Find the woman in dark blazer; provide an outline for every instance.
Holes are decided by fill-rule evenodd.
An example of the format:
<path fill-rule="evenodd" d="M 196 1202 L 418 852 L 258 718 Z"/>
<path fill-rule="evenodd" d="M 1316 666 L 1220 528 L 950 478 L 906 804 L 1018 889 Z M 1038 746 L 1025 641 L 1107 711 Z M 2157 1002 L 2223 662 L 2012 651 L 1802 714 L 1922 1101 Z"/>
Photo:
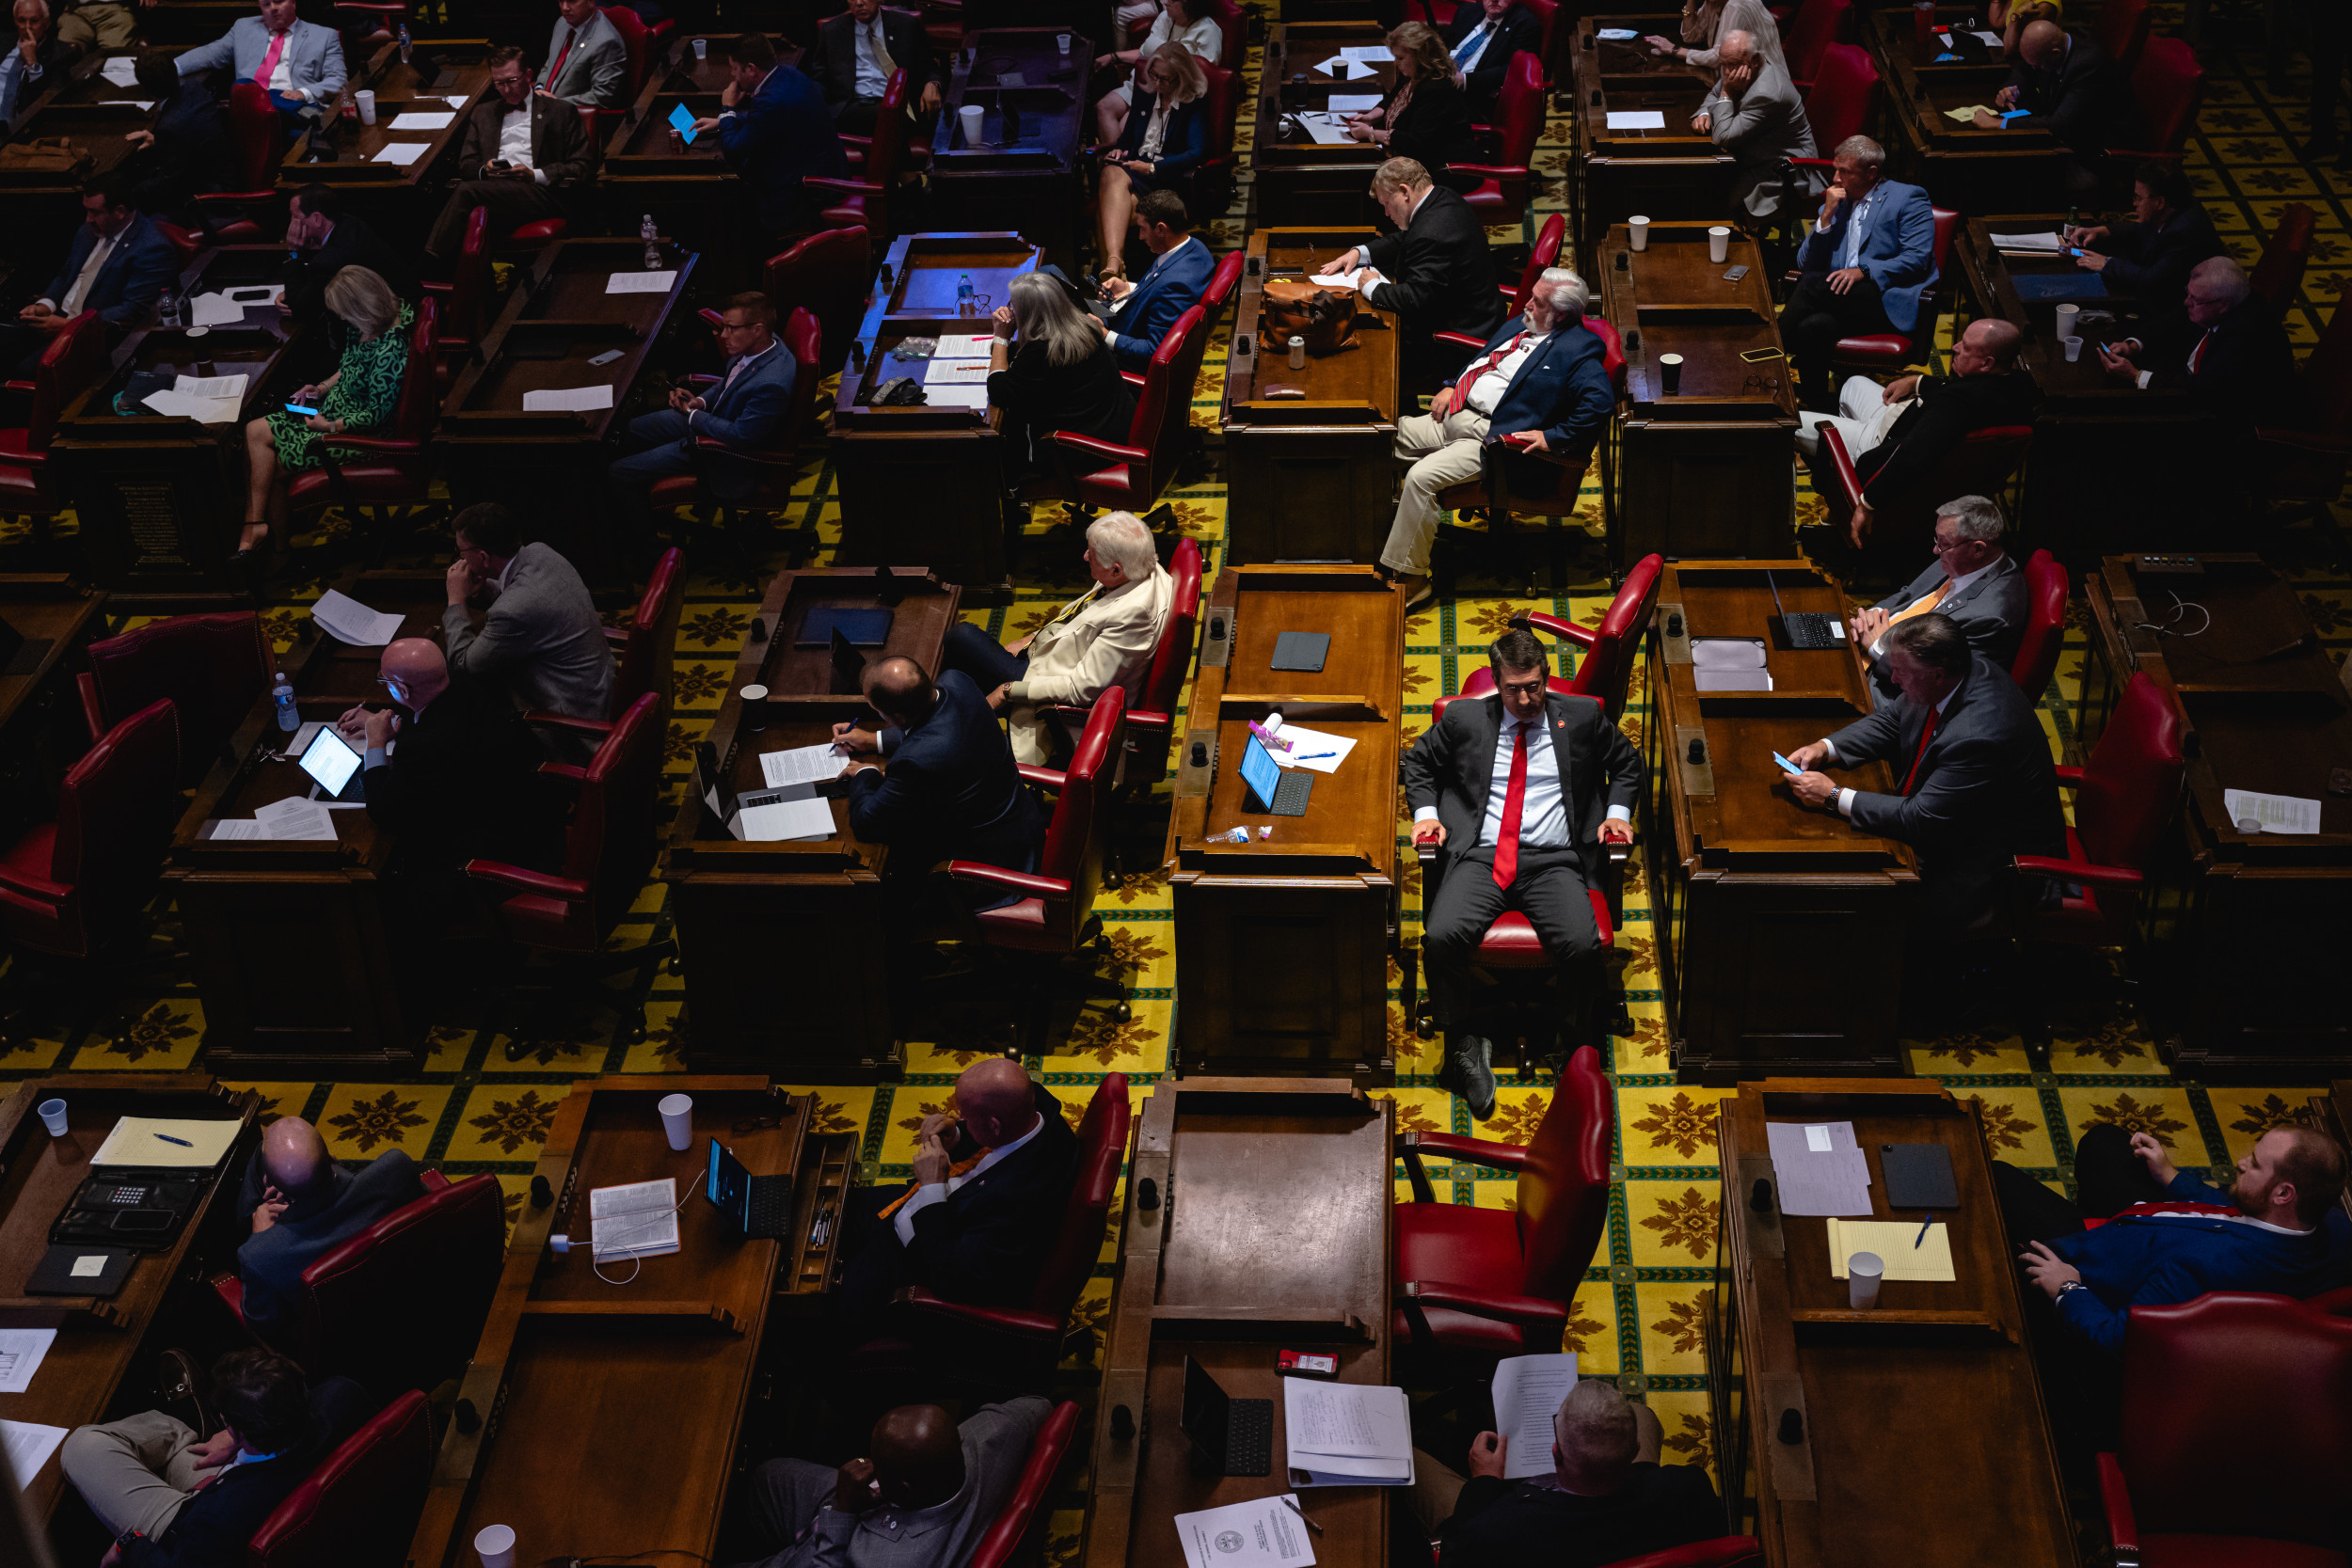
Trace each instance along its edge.
<path fill-rule="evenodd" d="M 1422 22 L 1407 22 L 1393 29 L 1387 38 L 1398 72 L 1397 82 L 1377 108 L 1350 119 L 1350 136 L 1381 147 L 1392 157 L 1412 158 L 1442 183 L 1447 164 L 1475 162 L 1469 101 L 1441 35 Z"/>
<path fill-rule="evenodd" d="M 1180 182 L 1202 161 L 1208 150 L 1209 129 L 1205 95 L 1207 83 L 1202 62 L 1187 49 L 1170 45 L 1152 55 L 1145 70 L 1153 95 L 1131 109 L 1120 139 L 1100 164 L 1096 202 L 1102 277 L 1125 276 L 1124 253 L 1134 206 L 1143 194 Z"/>
<path fill-rule="evenodd" d="M 1111 442 L 1128 440 L 1136 400 L 1120 373 L 1103 325 L 1076 304 L 1062 279 L 1050 273 L 1029 273 L 1013 280 L 1008 305 L 995 309 L 988 392 L 990 404 L 1002 410 L 1005 477 L 1009 484 L 1048 467 L 1047 438 L 1054 431 L 1066 430 Z"/>

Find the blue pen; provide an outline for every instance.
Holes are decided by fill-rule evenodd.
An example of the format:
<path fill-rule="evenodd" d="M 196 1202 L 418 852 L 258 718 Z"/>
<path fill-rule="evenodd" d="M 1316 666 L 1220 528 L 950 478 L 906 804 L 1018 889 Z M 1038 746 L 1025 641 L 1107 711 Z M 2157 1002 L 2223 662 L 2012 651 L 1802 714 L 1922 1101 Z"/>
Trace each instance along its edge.
<path fill-rule="evenodd" d="M 1922 1244 L 1933 1222 L 1931 1214 L 1923 1218 L 1922 1227 L 1915 1239 L 1915 1251 Z"/>
<path fill-rule="evenodd" d="M 191 1141 L 172 1135 L 154 1132 L 152 1135 L 164 1141 L 184 1148 L 194 1148 Z"/>
<path fill-rule="evenodd" d="M 1305 754 L 1293 758 L 1294 761 L 1314 760 L 1333 758 L 1340 754 L 1335 752 L 1324 752 Z"/>

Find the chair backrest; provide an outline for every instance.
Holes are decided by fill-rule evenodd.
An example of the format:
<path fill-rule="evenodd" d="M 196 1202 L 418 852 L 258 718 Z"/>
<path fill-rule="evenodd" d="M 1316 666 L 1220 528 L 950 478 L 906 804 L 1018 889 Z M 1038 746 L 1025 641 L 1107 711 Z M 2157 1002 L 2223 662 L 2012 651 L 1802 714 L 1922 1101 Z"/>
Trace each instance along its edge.
<path fill-rule="evenodd" d="M 229 97 L 228 120 L 237 190 L 244 192 L 267 192 L 276 182 L 275 167 L 284 153 L 286 139 L 285 121 L 271 103 L 266 88 L 249 81 L 233 84 Z"/>
<path fill-rule="evenodd" d="M 1516 315 L 1523 313 L 1532 288 L 1541 273 L 1556 264 L 1565 237 L 1565 214 L 1554 213 L 1546 219 L 1531 250 L 1529 260 L 1513 293 L 1508 309 L 1508 314 Z"/>
<path fill-rule="evenodd" d="M 149 223 L 172 245 L 183 265 L 193 261 L 198 252 L 203 248 L 203 239 L 198 232 L 150 214 Z"/>
<path fill-rule="evenodd" d="M 198 784 L 267 686 L 273 670 L 271 647 L 255 612 L 238 611 L 172 617 L 89 645 L 86 690 L 96 732 L 164 697 L 176 706 L 179 741 L 175 785 Z"/>
<path fill-rule="evenodd" d="M 2316 345 L 2305 362 L 2303 372 L 2304 396 L 2301 403 L 2311 420 L 2310 428 L 2341 441 L 2352 442 L 2352 283 L 2340 284 L 2334 308 Z"/>
<path fill-rule="evenodd" d="M 660 765 L 664 740 L 659 695 L 648 693 L 633 701 L 596 749 L 579 785 L 571 820 L 567 827 L 562 876 L 589 883 L 591 896 L 574 923 L 592 944 L 636 899 L 656 853 Z"/>
<path fill-rule="evenodd" d="M 2096 37 L 2107 55 L 2128 72 L 2135 65 L 2149 36 L 2151 14 L 2148 0 L 2102 0 L 2096 18 Z"/>
<path fill-rule="evenodd" d="M 1132 711 L 1171 715 L 1189 670 L 1194 651 L 1200 593 L 1201 559 L 1197 542 L 1184 537 L 1173 547 L 1168 566 L 1172 581 L 1170 610 L 1138 692 L 1131 705 Z"/>
<path fill-rule="evenodd" d="M 1066 1320 L 1099 1260 L 1107 1220 L 1127 1149 L 1132 1111 L 1127 1077 L 1114 1071 L 1096 1087 L 1079 1126 L 1073 1183 L 1054 1245 L 1034 1282 L 1029 1305 L 1033 1310 Z"/>
<path fill-rule="evenodd" d="M 1755 1537 L 1730 1536 L 1676 1546 L 1614 1561 L 1605 1568 L 1749 1568 L 1765 1563 L 1761 1543 Z"/>
<path fill-rule="evenodd" d="M 1542 76 L 1548 86 L 1554 78 L 1557 60 L 1555 50 L 1562 46 L 1559 24 L 1561 8 L 1556 0 L 1518 0 L 1521 7 L 1537 20 L 1540 31 L 1536 55 Z"/>
<path fill-rule="evenodd" d="M 1213 62 L 1203 62 L 1205 85 L 1200 112 L 1207 116 L 1208 135 L 1207 160 L 1219 163 L 1229 160 L 1232 151 L 1237 122 L 1240 98 L 1237 73 Z"/>
<path fill-rule="evenodd" d="M 1804 0 L 1783 32 L 1783 51 L 1793 81 L 1814 83 L 1828 47 L 1847 35 L 1852 0 Z M 1824 146 L 1820 150 L 1826 156 L 1831 149 Z"/>
<path fill-rule="evenodd" d="M 2023 566 L 2028 596 L 2027 615 L 2020 645 L 2010 666 L 2010 674 L 2030 705 L 2038 705 L 2052 677 L 2062 645 L 2071 581 L 2067 570 L 2045 550 L 2037 550 Z"/>
<path fill-rule="evenodd" d="M 664 712 L 673 688 L 674 646 L 681 611 L 685 558 L 683 550 L 673 546 L 659 558 L 646 582 L 619 657 L 610 717 L 616 719 L 640 698 L 649 694 L 660 699 Z"/>
<path fill-rule="evenodd" d="M 153 894 L 182 805 L 177 781 L 182 738 L 173 703 L 159 698 L 115 724 L 65 775 L 59 789 L 49 880 L 72 888 L 84 953 L 130 925 Z"/>
<path fill-rule="evenodd" d="M 2342 1549 L 2344 1539 L 2344 1475 L 2352 1464 L 2352 1321 L 2308 1310 L 2293 1297 L 2217 1291 L 2179 1305 L 2132 1307 L 2124 1339 L 2120 1461 L 2141 1534 L 2258 1536 Z M 2216 1481 L 2211 1450 L 2212 1434 L 2249 1411 L 2261 1411 L 2263 1462 L 2225 1483 Z"/>
<path fill-rule="evenodd" d="M 401 1393 L 334 1449 L 268 1517 L 247 1544 L 246 1568 L 389 1568 L 402 1562 L 426 1497 L 434 1458 L 432 1425 L 426 1395 L 414 1389 Z"/>
<path fill-rule="evenodd" d="M 51 339 L 37 365 L 24 444 L 26 452 L 47 452 L 58 420 L 72 401 L 97 384 L 108 369 L 105 335 L 95 309 L 80 312 Z"/>
<path fill-rule="evenodd" d="M 823 331 L 817 316 L 805 308 L 792 309 L 784 323 L 781 335 L 785 347 L 797 363 L 792 404 L 783 427 L 783 435 L 771 451 L 791 452 L 812 433 L 815 406 L 822 375 Z"/>
<path fill-rule="evenodd" d="M 445 330 L 453 340 L 469 344 L 479 342 L 485 330 L 491 284 L 491 247 L 488 236 L 489 207 L 476 207 L 468 218 L 458 257 L 453 263 Z"/>
<path fill-rule="evenodd" d="M 390 429 L 385 434 L 395 438 L 421 442 L 430 429 L 438 405 L 437 375 L 438 301 L 428 297 L 417 307 L 406 366 Z"/>
<path fill-rule="evenodd" d="M 1824 45 L 1804 105 L 1817 148 L 1826 152 L 1852 135 L 1861 133 L 1871 119 L 1882 80 L 1867 51 L 1859 46 L 1834 42 Z"/>
<path fill-rule="evenodd" d="M 1508 64 L 1499 96 L 1498 112 L 1501 121 L 1501 166 L 1526 168 L 1532 164 L 1534 149 L 1544 125 L 1546 102 L 1541 61 L 1534 55 L 1520 50 Z"/>
<path fill-rule="evenodd" d="M 1597 628 L 1593 645 L 1583 653 L 1575 670 L 1571 689 L 1599 700 L 1613 721 L 1622 712 L 1631 671 L 1639 657 L 1643 633 L 1652 618 L 1663 567 L 1662 556 L 1654 553 L 1638 562 L 1629 573 Z"/>
<path fill-rule="evenodd" d="M 2185 721 L 2174 698 L 2143 672 L 2129 679 L 2085 766 L 2074 801 L 2075 832 L 2085 856 L 2091 863 L 2143 868 L 2178 812 L 2185 764 L 2183 746 Z"/>
<path fill-rule="evenodd" d="M 1622 341 L 1613 323 L 1603 317 L 1587 313 L 1582 319 L 1583 327 L 1602 341 L 1604 348 L 1604 372 L 1611 381 L 1613 394 L 1621 398 L 1624 393 L 1628 364 L 1624 355 Z"/>
<path fill-rule="evenodd" d="M 1238 71 L 1243 65 L 1247 51 L 1248 20 L 1234 0 L 1198 0 L 1188 9 L 1192 15 L 1214 17 L 1220 32 L 1220 51 L 1214 64 L 1229 71 Z"/>
<path fill-rule="evenodd" d="M 2147 38 L 2130 75 L 2131 87 L 2146 121 L 2152 145 L 2150 150 L 2170 153 L 2180 152 L 2198 117 L 2205 73 L 2191 46 L 2180 38 L 2169 37 Z"/>
<path fill-rule="evenodd" d="M 2343 1287 L 2302 1299 L 2301 1304 L 2305 1309 L 2323 1316 L 2352 1317 L 2352 1287 Z"/>
<path fill-rule="evenodd" d="M 643 89 L 651 67 L 651 42 L 647 27 L 636 11 L 625 5 L 599 6 L 605 16 L 621 35 L 626 48 L 630 85 L 629 95 L 632 103 Z"/>
<path fill-rule="evenodd" d="M 1051 1411 L 1032 1443 L 1019 1482 L 967 1560 L 964 1568 L 1006 1568 L 1028 1533 L 1073 1435 L 1080 1413 L 1077 1403 L 1065 1400 Z"/>
<path fill-rule="evenodd" d="M 1226 303 L 1242 274 L 1245 258 L 1240 250 L 1230 253 L 1217 262 L 1205 287 L 1200 302 L 1205 316 L 1211 316 Z"/>
<path fill-rule="evenodd" d="M 476 1175 L 427 1192 L 313 1260 L 302 1273 L 302 1361 L 311 1377 L 350 1376 L 381 1397 L 407 1387 L 430 1387 L 461 1368 L 476 1347 L 503 1265 L 505 1204 L 495 1176 Z"/>
<path fill-rule="evenodd" d="M 2302 202 L 2293 202 L 2282 208 L 2276 229 L 2265 244 L 2260 259 L 2249 277 L 2252 293 L 2265 303 L 2274 314 L 2281 313 L 2295 301 L 2312 249 L 2314 224 L 2313 209 Z"/>
<path fill-rule="evenodd" d="M 1083 925 L 1099 889 L 1117 761 L 1123 745 L 1126 691 L 1114 685 L 1097 698 L 1064 770 L 1065 780 L 1057 799 L 1041 856 L 1039 875 L 1069 883 L 1068 906 L 1076 927 Z"/>
<path fill-rule="evenodd" d="M 804 238 L 766 262 L 762 287 L 779 310 L 808 309 L 817 316 L 830 356 L 826 364 L 827 372 L 837 367 L 854 338 L 866 293 L 874 280 L 869 231 L 860 225 L 824 230 Z"/>
<path fill-rule="evenodd" d="M 891 74 L 879 108 L 871 140 L 860 178 L 866 182 L 880 184 L 885 189 L 878 200 L 888 202 L 906 153 L 908 122 L 904 111 L 907 91 L 906 73 L 902 68 Z"/>
<path fill-rule="evenodd" d="M 1609 1166 L 1613 1142 L 1613 1115 L 1611 1091 L 1594 1047 L 1580 1047 L 1563 1069 L 1547 1112 L 1535 1133 L 1517 1185 L 1517 1219 L 1524 1265 L 1519 1293 L 1559 1302 L 1571 1302 L 1605 1230 L 1609 1197 Z"/>
<path fill-rule="evenodd" d="M 1185 311 L 1169 328 L 1148 363 L 1125 444 L 1144 450 L 1144 472 L 1131 487 L 1139 504 L 1147 506 L 1185 453 L 1192 392 L 1206 346 L 1205 307 L 1198 304 Z"/>

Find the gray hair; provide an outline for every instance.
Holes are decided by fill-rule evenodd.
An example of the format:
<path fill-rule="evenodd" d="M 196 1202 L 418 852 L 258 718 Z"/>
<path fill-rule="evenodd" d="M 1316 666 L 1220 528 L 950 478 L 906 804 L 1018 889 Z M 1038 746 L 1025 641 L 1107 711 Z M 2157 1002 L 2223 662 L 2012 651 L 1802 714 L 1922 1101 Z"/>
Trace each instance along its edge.
<path fill-rule="evenodd" d="M 1937 519 L 1950 518 L 1954 524 L 1955 531 L 1963 540 L 1997 544 L 2005 534 L 2006 526 L 2003 513 L 1996 502 L 1981 495 L 1966 495 L 1950 500 L 1937 510 Z"/>
<path fill-rule="evenodd" d="M 1386 160 L 1375 168 L 1373 175 L 1373 188 L 1375 196 L 1382 196 L 1431 183 L 1431 176 L 1423 165 L 1411 158 L 1397 156 Z"/>
<path fill-rule="evenodd" d="M 1613 1384 L 1597 1378 L 1581 1378 L 1564 1400 L 1554 1417 L 1554 1436 L 1564 1457 L 1601 1468 L 1629 1463 L 1639 1449 L 1639 1438 L 1631 1405 Z"/>
<path fill-rule="evenodd" d="M 16 0 L 11 8 L 11 17 L 17 11 L 23 10 L 29 5 L 38 12 L 40 20 L 45 23 L 51 19 L 52 12 L 48 0 Z"/>
<path fill-rule="evenodd" d="M 1100 329 L 1086 312 L 1081 311 L 1060 281 L 1045 273 L 1030 272 L 1014 278 L 1009 288 L 1008 304 L 1013 315 L 1019 342 L 1042 344 L 1050 365 L 1065 366 L 1082 363 L 1104 344 Z"/>
<path fill-rule="evenodd" d="M 1885 150 L 1880 144 L 1866 135 L 1854 135 L 1840 142 L 1834 150 L 1833 159 L 1844 157 L 1863 166 L 1873 169 L 1883 168 L 1886 159 Z"/>
<path fill-rule="evenodd" d="M 1583 280 L 1572 269 L 1554 267 L 1546 269 L 1539 275 L 1534 287 L 1534 295 L 1543 299 L 1556 311 L 1581 317 L 1589 303 L 1589 292 Z"/>
<path fill-rule="evenodd" d="M 1149 529 L 1136 515 L 1124 511 L 1113 511 L 1096 519 L 1087 529 L 1086 539 L 1100 562 L 1120 566 L 1126 579 L 1134 582 L 1149 576 L 1157 562 L 1155 542 Z"/>
<path fill-rule="evenodd" d="M 1756 41 L 1752 34 L 1742 29 L 1731 29 L 1724 32 L 1717 40 L 1719 58 L 1723 63 L 1736 63 L 1746 58 L 1756 51 Z"/>
<path fill-rule="evenodd" d="M 2215 299 L 2233 308 L 2245 300 L 2250 293 L 2250 279 L 2242 265 L 2233 259 L 2226 256 L 2217 256 L 2198 264 L 2189 275 L 2189 281 L 2202 285 Z"/>

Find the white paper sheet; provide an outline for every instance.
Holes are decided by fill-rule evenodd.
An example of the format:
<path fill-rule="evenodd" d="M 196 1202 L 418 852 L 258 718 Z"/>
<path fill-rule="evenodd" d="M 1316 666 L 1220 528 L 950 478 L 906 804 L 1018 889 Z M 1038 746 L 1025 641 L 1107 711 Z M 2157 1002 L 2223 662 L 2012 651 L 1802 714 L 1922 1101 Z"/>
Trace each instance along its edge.
<path fill-rule="evenodd" d="M 1313 111 L 1303 111 L 1296 116 L 1298 122 L 1315 143 L 1322 145 L 1340 145 L 1351 140 L 1344 123 L 1338 116 Z"/>
<path fill-rule="evenodd" d="M 1349 61 L 1369 63 L 1376 66 L 1390 63 L 1393 57 L 1391 50 L 1385 45 L 1344 46 L 1339 53 Z"/>
<path fill-rule="evenodd" d="M 1288 725 L 1279 734 L 1293 743 L 1289 752 L 1269 749 L 1269 753 L 1282 768 L 1298 768 L 1325 774 L 1335 773 L 1356 746 L 1355 738 L 1313 730 L 1303 726 Z"/>
<path fill-rule="evenodd" d="M 1317 1383 L 1299 1378 L 1282 1379 L 1290 1481 L 1293 1486 L 1406 1484 L 1412 1471 L 1409 1417 L 1403 1388 L 1394 1386 Z"/>
<path fill-rule="evenodd" d="M 389 129 L 395 131 L 437 131 L 446 128 L 453 122 L 456 114 L 453 111 L 441 112 L 406 111 L 397 114 L 389 123 Z"/>
<path fill-rule="evenodd" d="M 190 418 L 200 423 L 211 425 L 231 423 L 239 417 L 242 400 L 196 398 L 173 389 L 166 389 L 151 394 L 142 400 L 143 404 L 160 415 Z"/>
<path fill-rule="evenodd" d="M 967 335 L 943 335 L 937 338 L 933 360 L 988 360 L 994 339 L 993 334 L 971 334 Z"/>
<path fill-rule="evenodd" d="M 176 377 L 173 390 L 182 395 L 204 401 L 225 400 L 241 402 L 249 385 L 250 376 L 245 372 L 228 375 L 201 378 L 182 374 Z"/>
<path fill-rule="evenodd" d="M 2319 800 L 2280 796 L 2231 789 L 2224 789 L 2224 806 L 2233 826 L 2250 817 L 2260 822 L 2259 832 L 2286 834 L 2316 834 L 2322 832 L 2322 803 Z"/>
<path fill-rule="evenodd" d="M 1781 1213 L 1793 1216 L 1824 1215 L 1867 1217 L 1872 1213 L 1867 1159 L 1858 1146 L 1851 1121 L 1818 1124 L 1767 1122 L 1768 1144 L 1773 1163 Z M 1820 1147 L 1826 1138 L 1828 1148 Z"/>
<path fill-rule="evenodd" d="M 330 841 L 338 836 L 325 804 L 299 797 L 291 797 L 255 811 L 255 819 L 262 827 L 263 837 L 274 840 L 305 841 Z"/>
<path fill-rule="evenodd" d="M 986 385 L 943 384 L 935 387 L 926 384 L 927 404 L 936 407 L 962 407 L 983 412 L 989 404 Z"/>
<path fill-rule="evenodd" d="M 266 835 L 262 823 L 250 818 L 228 818 L 215 820 L 207 836 L 208 842 L 251 841 L 263 839 Z"/>
<path fill-rule="evenodd" d="M 675 269 L 665 270 L 616 271 L 609 276 L 606 293 L 610 294 L 650 293 L 666 293 L 674 285 L 677 275 Z"/>
<path fill-rule="evenodd" d="M 1974 35 L 1990 48 L 1998 49 L 2004 47 L 2005 40 L 2001 33 L 1984 29 L 1975 30 Z"/>
<path fill-rule="evenodd" d="M 371 162 L 406 167 L 426 154 L 431 150 L 431 144 L 423 142 L 389 142 L 379 150 Z"/>
<path fill-rule="evenodd" d="M 1182 1537 L 1187 1568 L 1307 1568 L 1314 1562 L 1310 1532 L 1300 1514 L 1295 1512 L 1295 1496 L 1256 1498 L 1217 1508 L 1175 1515 L 1173 1521 Z"/>
<path fill-rule="evenodd" d="M 230 299 L 228 291 L 212 292 L 194 296 L 189 300 L 190 311 L 189 325 L 206 327 L 243 325 L 247 309 L 274 306 L 283 293 L 283 284 L 271 284 L 269 299 L 255 301 L 238 301 Z"/>
<path fill-rule="evenodd" d="M 945 360 L 935 357 L 928 364 L 923 381 L 926 388 L 967 385 L 984 385 L 991 372 L 989 361 L 984 359 L 956 359 Z"/>
<path fill-rule="evenodd" d="M 592 411 L 613 407 L 613 389 L 610 383 L 582 388 L 540 389 L 525 392 L 523 400 L 523 411 Z"/>
<path fill-rule="evenodd" d="M 353 646 L 369 647 L 386 645 L 396 637 L 405 617 L 398 612 L 378 612 L 336 590 L 328 589 L 310 606 L 310 613 L 319 626 L 339 640 Z"/>
<path fill-rule="evenodd" d="M 2054 254 L 2059 253 L 2064 247 L 2063 237 L 2052 232 L 2009 233 L 1994 232 L 1988 235 L 1995 246 L 2000 249 Z"/>
<path fill-rule="evenodd" d="M 817 783 L 839 777 L 848 759 L 828 741 L 812 745 L 763 752 L 760 757 L 764 785 L 769 788 L 779 788 L 790 784 Z"/>
<path fill-rule="evenodd" d="M 1377 76 L 1378 71 L 1374 65 L 1348 56 L 1349 52 L 1343 52 L 1322 62 L 1313 69 L 1322 74 L 1343 80 L 1359 80 Z M 1384 61 L 1390 57 L 1387 49 L 1376 51 Z"/>
<path fill-rule="evenodd" d="M 1344 94 L 1333 93 L 1327 99 L 1327 106 L 1330 111 L 1343 114 L 1367 112 L 1377 108 L 1381 102 L 1380 94 Z"/>
<path fill-rule="evenodd" d="M 18 1480 L 19 1491 L 24 1490 L 69 1433 L 65 1427 L 0 1419 L 0 1444 L 4 1444 L 8 1463 Z"/>
<path fill-rule="evenodd" d="M 1613 130 L 1664 129 L 1665 124 L 1663 111 L 1651 110 L 1632 111 L 1607 111 L 1607 129 Z"/>
<path fill-rule="evenodd" d="M 736 825 L 743 841 L 757 842 L 831 838 L 834 830 L 830 802 L 822 797 L 811 796 L 740 809 Z"/>
<path fill-rule="evenodd" d="M 124 1166 L 136 1168 L 207 1169 L 223 1160 L 242 1125 L 233 1119 L 119 1117 L 90 1163 L 93 1166 Z"/>
<path fill-rule="evenodd" d="M 1497 1362 L 1492 1380 L 1492 1399 L 1500 1433 L 1506 1438 L 1503 1478 L 1514 1481 L 1550 1474 L 1555 1469 L 1550 1456 L 1556 1412 L 1578 1380 L 1578 1358 L 1574 1353 L 1512 1356 Z"/>
<path fill-rule="evenodd" d="M 102 68 L 101 74 L 104 80 L 119 87 L 129 87 L 136 86 L 136 58 L 135 55 L 126 54 L 107 56 Z"/>
<path fill-rule="evenodd" d="M 56 1328 L 0 1328 L 0 1394 L 21 1394 L 27 1391 L 34 1375 L 56 1336 Z"/>

